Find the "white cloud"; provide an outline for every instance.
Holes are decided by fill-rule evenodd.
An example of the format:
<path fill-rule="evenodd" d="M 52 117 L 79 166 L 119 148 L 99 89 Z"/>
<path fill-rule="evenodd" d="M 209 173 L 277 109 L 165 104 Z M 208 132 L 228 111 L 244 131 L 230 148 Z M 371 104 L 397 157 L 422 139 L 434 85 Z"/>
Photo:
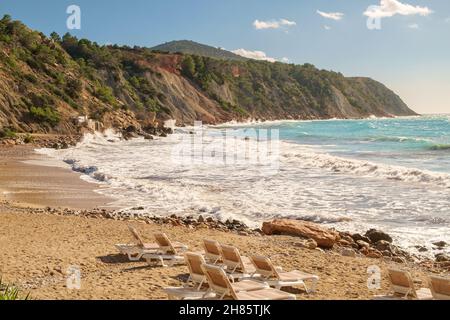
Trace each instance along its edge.
<path fill-rule="evenodd" d="M 342 19 L 344 16 L 344 14 L 339 12 L 330 12 L 330 13 L 319 11 L 321 10 L 317 10 L 317 13 L 323 17 L 327 19 L 331 19 L 337 21 L 342 20 Z"/>
<path fill-rule="evenodd" d="M 331 30 L 331 27 L 327 25 L 324 25 L 324 29 L 327 30 Z"/>
<path fill-rule="evenodd" d="M 290 21 L 286 19 L 281 19 L 280 22 L 281 25 L 286 26 L 295 26 L 298 24 L 294 21 Z"/>
<path fill-rule="evenodd" d="M 414 29 L 419 29 L 420 28 L 418 24 L 411 24 L 407 26 L 409 27 L 407 28 Z"/>
<path fill-rule="evenodd" d="M 290 63 L 290 59 L 286 57 L 283 57 L 281 60 L 281 62 L 288 63 Z"/>
<path fill-rule="evenodd" d="M 267 56 L 265 52 L 261 51 L 250 51 L 245 49 L 241 49 L 243 48 L 232 51 L 232 52 L 238 55 L 242 56 L 246 58 L 257 60 L 267 61 L 271 62 L 275 62 L 278 60 Z"/>
<path fill-rule="evenodd" d="M 373 18 L 382 18 L 391 17 L 397 15 L 402 15 L 406 16 L 411 15 L 416 15 L 427 16 L 434 12 L 427 7 L 416 6 L 408 4 L 395 0 L 381 0 L 379 6 L 372 6 L 367 9 L 364 13 L 364 15 Z"/>
<path fill-rule="evenodd" d="M 253 24 L 256 30 L 273 29 L 278 29 L 284 27 L 292 27 L 297 25 L 298 24 L 294 21 L 290 21 L 286 19 L 279 19 L 281 20 L 277 20 L 265 21 L 255 20 Z"/>

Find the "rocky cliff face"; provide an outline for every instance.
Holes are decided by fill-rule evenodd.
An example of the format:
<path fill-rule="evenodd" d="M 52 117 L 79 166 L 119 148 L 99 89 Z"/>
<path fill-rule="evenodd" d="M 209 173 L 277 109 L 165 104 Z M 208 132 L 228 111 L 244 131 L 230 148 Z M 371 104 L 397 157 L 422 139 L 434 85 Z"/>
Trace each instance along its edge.
<path fill-rule="evenodd" d="M 21 23 L 6 17 L 0 20 L 0 127 L 22 132 L 78 133 L 83 127 L 75 121 L 78 116 L 84 115 L 101 122 L 107 127 L 125 128 L 130 127 L 155 128 L 167 119 L 176 119 L 179 125 L 192 124 L 196 119 L 209 123 L 218 123 L 234 120 L 258 119 L 262 120 L 293 119 L 360 118 L 371 116 L 405 116 L 414 114 L 395 93 L 376 81 L 365 78 L 346 78 L 338 73 L 316 69 L 312 64 L 299 66 L 250 60 L 241 61 L 217 59 L 206 57 L 156 52 L 149 49 L 112 46 L 100 46 L 85 39 L 79 40 L 66 34 L 62 39 L 54 33 L 50 38 L 29 29 Z"/>

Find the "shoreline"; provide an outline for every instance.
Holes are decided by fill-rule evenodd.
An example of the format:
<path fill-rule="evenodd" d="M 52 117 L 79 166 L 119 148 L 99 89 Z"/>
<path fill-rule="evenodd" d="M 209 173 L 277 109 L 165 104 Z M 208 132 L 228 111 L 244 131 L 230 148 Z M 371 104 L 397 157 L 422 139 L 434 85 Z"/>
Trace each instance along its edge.
<path fill-rule="evenodd" d="M 35 149 L 40 148 L 42 144 L 35 145 L 0 146 L 0 200 L 6 200 L 13 203 L 16 207 L 32 209 L 37 208 L 50 208 L 55 211 L 64 214 L 75 212 L 94 210 L 94 216 L 99 208 L 111 213 L 105 218 L 123 220 L 132 220 L 136 219 L 146 221 L 161 220 L 171 224 L 170 218 L 181 220 L 192 220 L 192 215 L 174 215 L 160 216 L 145 212 L 145 208 L 138 206 L 131 208 L 123 204 L 119 205 L 120 200 L 106 195 L 108 187 L 94 180 L 82 180 L 83 173 L 72 169 L 69 165 L 65 165 L 60 161 L 45 154 L 36 153 Z M 427 250 L 431 254 L 419 254 L 424 251 L 409 249 L 395 245 L 400 257 L 418 263 L 429 263 L 435 261 L 431 257 L 441 253 L 445 255 L 448 244 L 443 247 L 437 247 Z M 359 229 L 347 230 L 332 226 L 327 227 L 340 233 L 344 239 L 349 238 L 352 234 L 362 234 L 368 230 Z M 246 227 L 242 230 L 251 233 L 255 230 L 261 229 L 264 220 L 251 228 L 247 227 L 238 217 L 233 220 Z M 310 220 L 291 217 L 287 219 L 316 223 L 321 227 L 327 224 Z M 351 240 L 344 243 L 343 247 L 352 247 L 358 253 L 359 248 Z M 214 217 L 200 212 L 193 215 L 196 217 L 201 216 L 216 221 Z M 47 145 L 53 141 L 52 136 L 49 140 L 45 140 Z M 1 186 L 10 184 L 10 188 L 2 189 Z M 415 249 L 425 248 L 416 244 Z M 65 141 L 58 137 L 59 142 Z M 367 226 L 369 230 L 372 226 Z"/>
<path fill-rule="evenodd" d="M 213 128 L 222 128 L 243 127 L 259 125 L 275 125 L 283 123 L 308 122 L 333 121 L 350 121 L 373 120 L 385 120 L 406 119 L 410 118 L 413 119 L 422 117 L 437 116 L 443 116 L 448 114 L 420 114 L 416 115 L 403 116 L 379 117 L 373 116 L 358 118 L 335 118 L 313 119 L 291 119 L 269 120 L 263 120 L 249 119 L 246 121 L 233 120 L 219 124 L 209 125 L 206 126 Z M 194 126 L 186 126 L 190 128 Z M 183 129 L 183 127 L 180 128 Z"/>
<path fill-rule="evenodd" d="M 103 187 L 98 184 L 87 182 L 80 179 L 81 174 L 75 172 L 67 168 L 60 166 L 46 165 L 51 159 L 34 152 L 34 147 L 30 145 L 8 147 L 0 146 L 0 186 L 1 198 L 17 203 L 22 206 L 45 207 L 61 207 L 73 209 L 91 209 L 95 207 L 110 207 L 114 200 L 95 191 Z"/>
<path fill-rule="evenodd" d="M 194 218 L 189 223 L 177 216 L 161 218 L 116 215 L 105 206 L 106 198 L 94 192 L 98 185 L 80 179 L 80 174 L 67 168 L 43 167 L 36 164 L 22 162 L 36 157 L 31 146 L 0 147 L 0 184 L 15 192 L 14 198 L 0 192 L 0 273 L 6 282 L 16 284 L 25 292 L 30 292 L 33 299 L 167 299 L 161 288 L 169 286 L 181 286 L 188 269 L 184 266 L 169 268 L 150 268 L 143 262 L 133 263 L 125 261 L 116 251 L 114 244 L 130 242 L 127 225 L 132 224 L 138 227 L 146 240 L 151 242 L 151 232 L 164 231 L 174 240 L 187 243 L 193 251 L 201 250 L 201 241 L 205 238 L 213 238 L 224 243 L 236 245 L 245 255 L 256 253 L 270 257 L 287 270 L 300 270 L 317 274 L 320 278 L 318 292 L 312 296 L 298 290 L 293 290 L 299 299 L 371 299 L 374 295 L 387 294 L 389 289 L 386 271 L 388 267 L 407 268 L 418 278 L 417 284 L 426 286 L 425 276 L 430 273 L 447 274 L 449 269 L 437 269 L 433 263 L 398 263 L 385 257 L 371 258 L 357 253 L 348 255 L 348 250 L 340 244 L 331 250 L 311 249 L 304 245 L 302 238 L 283 235 L 267 236 L 243 226 L 227 226 Z M 67 290 L 65 281 L 67 268 L 74 265 L 81 267 L 83 280 L 82 290 Z M 381 267 L 383 279 L 381 289 L 373 291 L 367 288 L 367 268 L 374 265 Z M 24 191 L 24 181 L 40 197 L 31 197 L 32 201 L 25 201 L 31 194 Z M 72 200 L 85 195 L 87 200 L 80 204 Z M 60 192 L 47 191 L 42 198 L 42 190 L 50 187 L 54 191 L 56 187 Z M 38 175 L 30 179 L 30 172 Z M 30 206 L 27 202 L 36 202 Z"/>

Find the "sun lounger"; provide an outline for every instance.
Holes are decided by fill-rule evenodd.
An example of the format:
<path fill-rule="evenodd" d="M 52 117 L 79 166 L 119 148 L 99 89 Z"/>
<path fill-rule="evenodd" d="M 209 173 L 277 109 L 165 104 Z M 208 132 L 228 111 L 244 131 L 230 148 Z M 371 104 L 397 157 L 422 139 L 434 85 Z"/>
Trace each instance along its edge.
<path fill-rule="evenodd" d="M 410 273 L 408 272 L 396 269 L 388 269 L 389 279 L 391 284 L 391 288 L 393 292 L 393 295 L 387 296 L 376 296 L 375 299 L 378 300 L 400 300 L 404 299 L 425 300 L 431 300 L 433 297 L 429 288 L 422 288 L 418 290 L 415 289 L 414 283 Z"/>
<path fill-rule="evenodd" d="M 294 287 L 301 286 L 309 293 L 313 293 L 315 291 L 319 277 L 316 275 L 294 270 L 289 272 L 284 272 L 281 267 L 275 267 L 269 258 L 264 257 L 255 255 L 250 258 L 256 270 L 256 273 L 259 274 L 262 280 L 267 282 L 270 286 L 275 288 L 280 289 L 284 287 Z M 304 281 L 312 281 L 312 288 L 308 289 Z"/>
<path fill-rule="evenodd" d="M 216 297 L 216 295 L 212 293 L 208 293 L 207 291 L 203 290 L 199 290 L 195 288 L 189 287 L 168 287 L 163 289 L 163 290 L 168 296 L 168 300 L 201 300 L 212 299 Z"/>
<path fill-rule="evenodd" d="M 450 300 L 450 280 L 449 278 L 445 278 L 434 276 L 430 276 L 429 279 L 430 287 L 432 295 L 434 300 Z"/>
<path fill-rule="evenodd" d="M 188 246 L 182 243 L 178 242 L 173 242 L 169 239 L 165 233 L 157 232 L 159 233 L 154 233 L 154 237 L 156 241 L 156 243 L 159 247 L 159 251 L 162 253 L 167 254 L 176 254 L 180 252 L 184 252 L 188 250 Z"/>
<path fill-rule="evenodd" d="M 237 283 L 232 283 L 224 270 L 220 267 L 212 265 L 203 265 L 203 269 L 207 279 L 211 291 L 215 293 L 220 300 L 228 297 L 234 300 L 294 300 L 296 299 L 295 295 L 289 294 L 279 290 L 266 287 L 267 288 L 257 289 L 259 283 L 252 280 L 247 280 Z M 237 291 L 237 285 L 241 283 L 241 291 Z M 245 286 L 247 290 L 242 290 Z M 253 289 L 255 290 L 248 290 Z"/>
<path fill-rule="evenodd" d="M 190 274 L 185 287 L 176 288 L 172 287 L 164 289 L 170 300 L 176 299 L 187 300 L 195 300 L 215 297 L 215 294 L 207 286 L 207 279 L 202 267 L 206 262 L 202 254 L 187 252 L 189 253 L 185 253 L 185 260 Z M 264 283 L 253 281 L 242 281 L 244 282 L 233 283 L 232 285 L 235 291 L 239 292 L 244 291 L 260 290 L 268 287 L 268 285 Z"/>
<path fill-rule="evenodd" d="M 234 279 L 250 278 L 254 275 L 256 271 L 248 257 L 241 256 L 239 251 L 236 247 L 225 245 L 220 245 L 221 252 L 222 262 L 226 272 Z"/>
<path fill-rule="evenodd" d="M 178 263 L 184 262 L 184 257 L 179 254 L 189 249 L 186 245 L 176 242 L 172 243 L 165 233 L 154 233 L 154 235 L 158 249 L 156 252 L 145 254 L 142 256 L 147 262 L 150 265 L 160 264 L 164 267 L 172 266 Z"/>
<path fill-rule="evenodd" d="M 187 283 L 192 283 L 199 291 L 203 285 L 206 281 L 206 277 L 202 268 L 202 265 L 207 263 L 206 262 L 203 256 L 199 254 L 193 253 L 186 253 L 185 256 L 186 263 L 188 267 L 190 275 L 189 276 Z"/>
<path fill-rule="evenodd" d="M 203 239 L 203 245 L 205 252 L 205 257 L 208 261 L 209 262 L 213 264 L 216 264 L 220 262 L 222 258 L 221 255 L 220 243 L 214 240 L 209 240 L 205 239 L 204 241 Z"/>
<path fill-rule="evenodd" d="M 137 229 L 129 225 L 128 227 L 136 243 L 134 244 L 116 244 L 115 246 L 121 254 L 127 255 L 128 259 L 131 261 L 137 261 L 141 260 L 142 256 L 145 254 L 149 254 L 156 253 L 160 246 L 155 243 L 149 244 L 144 242 L 140 234 Z"/>

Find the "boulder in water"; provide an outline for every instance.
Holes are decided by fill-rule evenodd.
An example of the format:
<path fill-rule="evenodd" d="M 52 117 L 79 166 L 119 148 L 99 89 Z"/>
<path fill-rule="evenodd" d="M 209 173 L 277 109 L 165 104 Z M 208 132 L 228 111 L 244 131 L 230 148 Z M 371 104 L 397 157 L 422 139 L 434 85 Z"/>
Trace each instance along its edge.
<path fill-rule="evenodd" d="M 371 243 L 377 243 L 382 240 L 392 243 L 393 241 L 393 239 L 389 235 L 382 231 L 374 229 L 370 229 L 370 230 L 366 232 L 365 236 L 370 239 Z"/>
<path fill-rule="evenodd" d="M 434 242 L 433 245 L 439 248 L 443 248 L 447 246 L 447 243 L 444 241 L 437 241 L 439 242 Z"/>

